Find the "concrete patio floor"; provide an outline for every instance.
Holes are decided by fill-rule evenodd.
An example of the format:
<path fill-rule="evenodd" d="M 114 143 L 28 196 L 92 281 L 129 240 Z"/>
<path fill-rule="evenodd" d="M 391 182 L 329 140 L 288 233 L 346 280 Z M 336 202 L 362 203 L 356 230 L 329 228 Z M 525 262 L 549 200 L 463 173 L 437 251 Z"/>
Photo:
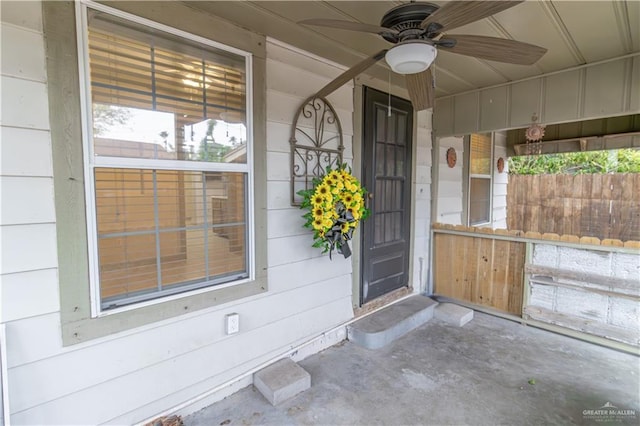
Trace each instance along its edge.
<path fill-rule="evenodd" d="M 339 344 L 298 363 L 311 374 L 312 385 L 310 389 L 276 407 L 272 406 L 252 387 L 248 387 L 225 399 L 184 418 L 186 426 L 249 425 L 269 424 L 274 425 L 447 425 L 452 424 L 489 425 L 640 424 L 640 361 L 638 357 L 477 312 L 474 319 L 462 328 L 456 328 L 435 319 L 379 350 L 367 350 L 348 342 Z M 635 415 L 606 416 L 585 414 L 585 410 L 596 410 L 608 403 L 622 410 L 635 410 Z"/>

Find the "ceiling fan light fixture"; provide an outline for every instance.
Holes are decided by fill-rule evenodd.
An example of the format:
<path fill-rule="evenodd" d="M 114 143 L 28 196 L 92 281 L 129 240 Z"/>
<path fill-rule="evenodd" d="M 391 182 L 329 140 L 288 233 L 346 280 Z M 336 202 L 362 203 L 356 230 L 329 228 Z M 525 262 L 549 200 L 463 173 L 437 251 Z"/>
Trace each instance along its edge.
<path fill-rule="evenodd" d="M 396 45 L 387 52 L 385 58 L 386 61 L 393 71 L 399 74 L 410 74 L 419 73 L 427 69 L 433 62 L 437 55 L 437 50 L 433 45 L 423 42 L 417 42 L 415 41 Z"/>

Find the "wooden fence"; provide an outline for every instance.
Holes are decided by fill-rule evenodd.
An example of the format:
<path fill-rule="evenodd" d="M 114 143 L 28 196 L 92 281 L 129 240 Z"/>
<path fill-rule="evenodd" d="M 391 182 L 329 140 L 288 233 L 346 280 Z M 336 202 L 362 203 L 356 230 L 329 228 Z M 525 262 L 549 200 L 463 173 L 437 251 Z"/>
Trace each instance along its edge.
<path fill-rule="evenodd" d="M 637 309 L 640 293 L 637 276 L 640 254 L 640 241 L 625 241 L 549 233 L 527 232 L 433 223 L 433 295 L 443 301 L 452 301 L 478 310 L 520 318 L 522 323 L 534 325 L 640 355 L 640 315 Z"/>
<path fill-rule="evenodd" d="M 508 229 L 531 232 L 563 234 L 592 237 L 601 239 L 640 240 L 640 174 L 557 175 L 510 175 L 507 193 L 507 219 Z"/>
<path fill-rule="evenodd" d="M 492 229 L 482 229 L 482 234 L 472 235 L 455 235 L 444 233 L 447 229 L 473 231 L 477 229 L 461 227 L 450 228 L 434 223 L 434 293 L 440 295 L 480 305 L 518 316 L 522 314 L 523 286 L 525 255 L 525 243 L 496 238 Z"/>

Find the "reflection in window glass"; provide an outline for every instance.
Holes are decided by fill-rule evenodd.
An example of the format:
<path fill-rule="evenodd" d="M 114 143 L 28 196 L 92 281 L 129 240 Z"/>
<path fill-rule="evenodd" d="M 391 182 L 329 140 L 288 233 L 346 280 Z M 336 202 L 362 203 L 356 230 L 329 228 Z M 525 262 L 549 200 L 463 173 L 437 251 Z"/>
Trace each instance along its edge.
<path fill-rule="evenodd" d="M 92 256 L 96 260 L 101 309 L 105 310 L 194 289 L 245 280 L 250 274 L 248 191 L 251 169 L 247 162 L 247 63 L 249 57 L 133 22 L 88 7 L 88 87 L 90 94 L 92 139 L 88 140 L 92 151 L 87 157 L 92 178 L 88 179 L 93 195 L 97 253 Z"/>
<path fill-rule="evenodd" d="M 185 40 L 173 35 L 142 26 L 133 27 L 125 21 L 102 12 L 89 10 L 89 58 L 93 115 L 94 155 L 115 157 L 216 162 L 241 162 L 239 155 L 229 154 L 240 149 L 246 142 L 246 78 L 244 58 L 224 51 Z"/>
<path fill-rule="evenodd" d="M 95 172 L 101 291 L 103 302 L 107 304 L 157 291 L 204 282 L 219 283 L 247 276 L 246 249 L 246 179 L 243 173 L 204 172 L 98 168 Z"/>

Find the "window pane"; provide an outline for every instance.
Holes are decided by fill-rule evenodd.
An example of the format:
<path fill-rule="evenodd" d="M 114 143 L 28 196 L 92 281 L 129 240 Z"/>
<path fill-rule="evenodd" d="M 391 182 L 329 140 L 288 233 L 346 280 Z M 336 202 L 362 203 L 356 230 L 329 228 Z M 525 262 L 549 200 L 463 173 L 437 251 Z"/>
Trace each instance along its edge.
<path fill-rule="evenodd" d="M 246 213 L 246 177 L 245 173 L 96 168 L 95 173 L 100 276 L 103 307 L 107 308 L 136 299 L 150 298 L 162 293 L 187 290 L 197 286 L 215 284 L 248 277 L 246 245 L 247 238 Z"/>
<path fill-rule="evenodd" d="M 100 156 L 170 160 L 246 163 L 246 87 L 245 58 L 219 49 L 189 41 L 167 33 L 140 25 L 133 26 L 122 19 L 89 9 L 89 58 L 93 115 L 94 154 Z"/>
<path fill-rule="evenodd" d="M 491 183 L 490 179 L 482 178 L 471 178 L 470 181 L 469 193 L 470 197 L 469 210 L 469 221 L 471 225 L 489 222 L 490 218 L 490 209 Z"/>
<path fill-rule="evenodd" d="M 472 134 L 471 137 L 470 168 L 470 174 L 476 174 L 491 175 L 491 134 Z"/>
<path fill-rule="evenodd" d="M 155 227 L 154 220 L 154 189 L 153 174 L 151 170 L 121 169 L 112 169 L 103 168 L 95 170 L 95 186 L 98 235 L 118 234 L 145 231 L 153 231 Z"/>
<path fill-rule="evenodd" d="M 116 237 L 99 237 L 98 243 L 100 263 L 100 292 L 103 305 L 109 306 L 113 302 L 124 297 L 134 296 L 157 291 L 156 245 L 154 234 L 139 235 Z"/>

